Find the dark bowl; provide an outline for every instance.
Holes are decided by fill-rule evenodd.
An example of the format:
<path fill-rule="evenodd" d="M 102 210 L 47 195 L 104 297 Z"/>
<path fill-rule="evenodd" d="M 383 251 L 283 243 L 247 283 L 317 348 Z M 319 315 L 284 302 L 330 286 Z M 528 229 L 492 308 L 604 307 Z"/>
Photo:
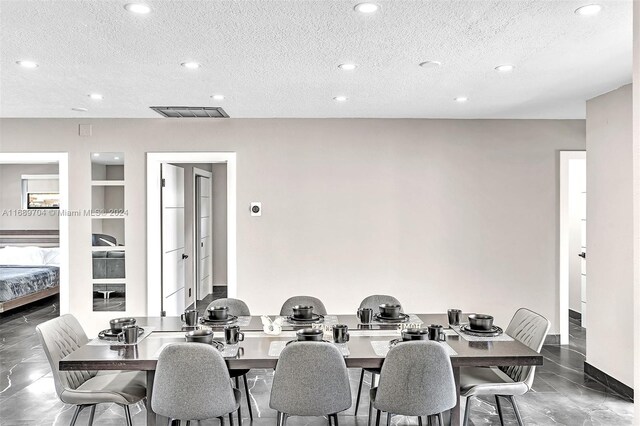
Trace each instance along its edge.
<path fill-rule="evenodd" d="M 136 319 L 134 318 L 117 318 L 109 321 L 110 327 L 112 332 L 114 333 L 118 333 L 122 332 L 122 328 L 125 326 L 131 325 L 135 325 L 136 323 Z"/>
<path fill-rule="evenodd" d="M 322 341 L 324 332 L 320 329 L 305 328 L 297 331 L 296 334 L 298 341 Z"/>
<path fill-rule="evenodd" d="M 313 313 L 313 306 L 309 306 L 297 305 L 292 308 L 293 313 L 293 317 L 297 319 L 312 319 Z"/>
<path fill-rule="evenodd" d="M 488 331 L 492 329 L 494 319 L 493 316 L 488 315 L 484 314 L 473 314 L 469 316 L 469 326 L 471 330 Z"/>
<path fill-rule="evenodd" d="M 397 304 L 381 304 L 380 306 L 379 304 L 380 315 L 384 317 L 391 318 L 397 318 L 400 316 L 401 310 L 401 305 Z"/>
<path fill-rule="evenodd" d="M 228 318 L 228 307 L 226 306 L 214 306 L 212 307 L 207 309 L 209 317 L 209 319 L 216 320 L 224 320 Z"/>
<path fill-rule="evenodd" d="M 210 330 L 195 330 L 189 332 L 185 334 L 185 338 L 187 342 L 193 342 L 211 344 L 213 341 L 213 332 Z"/>
<path fill-rule="evenodd" d="M 428 334 L 429 332 L 427 328 L 411 328 L 402 330 L 402 341 L 421 340 L 428 340 Z"/>

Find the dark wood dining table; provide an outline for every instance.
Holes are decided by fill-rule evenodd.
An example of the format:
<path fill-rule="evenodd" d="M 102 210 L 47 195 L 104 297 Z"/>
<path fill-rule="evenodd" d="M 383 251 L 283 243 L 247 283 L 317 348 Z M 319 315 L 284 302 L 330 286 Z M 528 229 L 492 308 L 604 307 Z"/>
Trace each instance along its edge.
<path fill-rule="evenodd" d="M 82 370 L 123 370 L 146 371 L 147 379 L 147 426 L 156 425 L 156 415 L 150 404 L 158 354 L 167 343 L 184 341 L 184 325 L 179 317 L 138 317 L 137 324 L 154 330 L 150 335 L 135 345 L 84 345 L 61 360 L 58 365 L 61 371 Z M 477 366 L 542 365 L 543 356 L 518 341 L 469 341 L 451 331 L 447 336 L 446 343 L 458 354 L 450 356 L 456 384 L 459 385 L 460 367 Z M 297 327 L 284 325 L 282 335 L 269 335 L 263 332 L 263 326 L 260 316 L 250 317 L 249 324 L 241 327 L 247 338 L 239 344 L 238 356 L 225 359 L 229 369 L 275 368 L 278 357 L 269 355 L 270 342 L 291 340 Z M 399 338 L 397 325 L 384 324 L 362 325 L 355 315 L 337 315 L 338 323 L 348 325 L 351 337 L 348 346 L 349 355 L 345 357 L 347 368 L 381 368 L 385 358 L 376 354 L 370 342 L 393 338 L 395 332 Z M 416 314 L 426 324 L 447 324 L 447 314 Z M 459 387 L 457 386 L 457 403 L 451 413 L 451 425 L 459 425 L 461 416 Z M 222 328 L 214 328 L 214 335 L 217 339 L 222 336 Z"/>

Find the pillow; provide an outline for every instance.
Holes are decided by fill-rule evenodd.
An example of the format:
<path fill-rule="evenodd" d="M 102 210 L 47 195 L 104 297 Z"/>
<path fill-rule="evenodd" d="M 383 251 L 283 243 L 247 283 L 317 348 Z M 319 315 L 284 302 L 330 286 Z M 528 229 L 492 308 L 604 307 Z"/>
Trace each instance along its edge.
<path fill-rule="evenodd" d="M 36 266 L 40 266 L 44 264 L 42 250 L 41 248 L 32 246 L 28 247 L 18 247 L 8 246 L 0 250 L 0 265 L 13 265 Z"/>
<path fill-rule="evenodd" d="M 43 260 L 43 265 L 47 265 L 60 266 L 60 258 L 59 260 L 60 253 L 59 246 L 54 248 L 43 248 L 41 249 Z"/>

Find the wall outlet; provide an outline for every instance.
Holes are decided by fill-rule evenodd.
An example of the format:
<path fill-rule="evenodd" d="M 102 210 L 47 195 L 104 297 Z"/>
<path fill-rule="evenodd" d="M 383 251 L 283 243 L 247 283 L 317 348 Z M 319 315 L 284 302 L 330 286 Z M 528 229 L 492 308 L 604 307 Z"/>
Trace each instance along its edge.
<path fill-rule="evenodd" d="M 252 202 L 250 205 L 250 210 L 251 216 L 261 216 L 262 212 L 262 209 L 261 202 Z"/>
<path fill-rule="evenodd" d="M 79 127 L 79 136 L 84 137 L 88 137 L 92 136 L 92 125 L 90 124 L 80 124 Z"/>

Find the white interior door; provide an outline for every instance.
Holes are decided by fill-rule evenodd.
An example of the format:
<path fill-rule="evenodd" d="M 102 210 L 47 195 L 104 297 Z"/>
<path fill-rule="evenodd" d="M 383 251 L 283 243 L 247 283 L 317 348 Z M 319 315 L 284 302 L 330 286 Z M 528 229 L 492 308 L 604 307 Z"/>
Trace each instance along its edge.
<path fill-rule="evenodd" d="M 184 168 L 163 163 L 161 173 L 163 181 L 161 202 L 162 208 L 162 310 L 166 316 L 176 316 L 182 313 L 185 309 L 185 255 L 184 220 Z"/>
<path fill-rule="evenodd" d="M 198 262 L 197 266 L 198 292 L 199 298 L 202 299 L 212 292 L 212 256 L 211 249 L 212 245 L 211 226 L 211 213 L 212 209 L 211 202 L 211 178 L 200 175 L 196 177 L 196 187 L 198 195 L 197 218 L 196 223 L 198 227 L 197 232 L 198 237 L 197 256 Z"/>

